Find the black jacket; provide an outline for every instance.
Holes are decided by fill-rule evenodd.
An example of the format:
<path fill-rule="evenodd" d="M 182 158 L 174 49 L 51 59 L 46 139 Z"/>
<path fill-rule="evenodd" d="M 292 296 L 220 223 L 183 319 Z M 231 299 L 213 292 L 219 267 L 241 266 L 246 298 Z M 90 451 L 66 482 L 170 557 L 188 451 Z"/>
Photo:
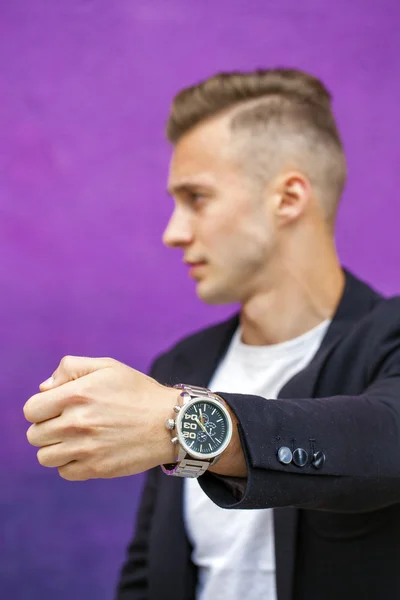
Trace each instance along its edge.
<path fill-rule="evenodd" d="M 274 508 L 275 541 L 278 600 L 400 600 L 400 297 L 386 299 L 347 272 L 345 290 L 337 311 L 319 349 L 309 365 L 286 384 L 279 394 L 280 401 L 213 390 L 223 397 L 236 414 L 248 469 L 247 487 L 240 501 L 226 480 L 207 473 L 199 478 L 200 485 L 215 503 L 224 508 Z M 196 570 L 190 558 L 191 549 L 184 528 L 182 506 L 182 479 L 165 476 L 159 467 L 149 471 L 139 511 L 135 536 L 129 547 L 127 559 L 122 571 L 117 594 L 117 600 L 191 600 L 195 593 Z M 237 316 L 186 338 L 154 362 L 151 375 L 162 383 L 172 385 L 179 382 L 206 386 L 229 344 L 239 321 Z M 282 446 L 305 449 L 309 459 L 304 467 L 281 464 L 276 451 Z M 318 469 L 311 464 L 316 452 L 324 452 L 326 462 Z"/>

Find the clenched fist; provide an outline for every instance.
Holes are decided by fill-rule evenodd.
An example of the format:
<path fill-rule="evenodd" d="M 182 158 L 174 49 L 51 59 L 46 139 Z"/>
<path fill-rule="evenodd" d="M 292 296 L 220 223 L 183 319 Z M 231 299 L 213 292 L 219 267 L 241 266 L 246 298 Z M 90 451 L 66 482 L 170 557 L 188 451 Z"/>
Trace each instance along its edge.
<path fill-rule="evenodd" d="M 171 416 L 179 394 L 178 390 L 161 385 L 153 379 L 115 360 L 107 358 L 94 359 L 90 358 L 68 356 L 63 358 L 53 376 L 39 387 L 41 392 L 31 397 L 24 406 L 24 414 L 27 420 L 32 423 L 27 432 L 28 441 L 34 446 L 40 447 L 37 454 L 40 464 L 47 467 L 56 467 L 62 477 L 68 480 L 85 480 L 93 478 L 111 478 L 139 473 L 158 465 L 175 461 L 173 446 L 169 432 L 164 427 L 165 420 Z"/>

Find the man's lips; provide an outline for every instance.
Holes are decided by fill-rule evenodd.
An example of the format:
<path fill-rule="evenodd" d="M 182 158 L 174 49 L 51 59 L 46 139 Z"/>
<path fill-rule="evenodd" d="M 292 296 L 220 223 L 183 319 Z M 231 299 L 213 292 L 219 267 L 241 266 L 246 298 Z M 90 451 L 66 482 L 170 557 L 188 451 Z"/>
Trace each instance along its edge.
<path fill-rule="evenodd" d="M 189 275 L 193 275 L 195 273 L 200 269 L 206 265 L 206 263 L 205 261 L 193 262 L 189 261 L 185 261 L 185 262 L 189 267 Z"/>
<path fill-rule="evenodd" d="M 193 260 L 183 259 L 183 262 L 190 267 L 193 267 L 202 265 L 206 264 L 206 261 L 202 260 Z"/>

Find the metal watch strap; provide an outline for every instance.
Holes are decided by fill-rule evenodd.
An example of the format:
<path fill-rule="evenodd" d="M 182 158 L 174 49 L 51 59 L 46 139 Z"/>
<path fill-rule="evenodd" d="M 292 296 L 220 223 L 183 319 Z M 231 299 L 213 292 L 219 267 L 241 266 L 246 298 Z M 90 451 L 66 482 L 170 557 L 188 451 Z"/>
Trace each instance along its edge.
<path fill-rule="evenodd" d="M 197 478 L 206 471 L 212 462 L 213 461 L 201 461 L 194 459 L 190 458 L 187 453 L 183 451 L 186 457 L 181 460 L 180 461 L 178 456 L 178 462 L 170 464 L 162 465 L 162 469 L 167 475 L 171 475 L 183 477 L 188 478 Z"/>
<path fill-rule="evenodd" d="M 161 465 L 162 470 L 165 474 L 189 478 L 196 478 L 203 474 L 210 466 L 216 463 L 219 458 L 199 460 L 191 457 L 179 444 L 179 453 L 176 463 Z M 180 396 L 183 400 L 182 407 L 193 398 L 218 399 L 218 396 L 213 393 L 207 388 L 183 384 L 177 384 L 173 387 L 180 389 L 184 392 Z"/>

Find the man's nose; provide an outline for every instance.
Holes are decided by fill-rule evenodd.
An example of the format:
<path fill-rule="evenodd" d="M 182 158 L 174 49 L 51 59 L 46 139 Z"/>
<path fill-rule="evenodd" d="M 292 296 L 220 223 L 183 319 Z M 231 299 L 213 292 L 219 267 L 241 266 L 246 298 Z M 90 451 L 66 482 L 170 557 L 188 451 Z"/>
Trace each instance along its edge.
<path fill-rule="evenodd" d="M 172 215 L 164 232 L 162 238 L 163 243 L 168 247 L 174 248 L 186 245 L 192 241 L 193 236 L 191 224 L 189 218 L 181 212 L 177 210 L 175 210 Z"/>

